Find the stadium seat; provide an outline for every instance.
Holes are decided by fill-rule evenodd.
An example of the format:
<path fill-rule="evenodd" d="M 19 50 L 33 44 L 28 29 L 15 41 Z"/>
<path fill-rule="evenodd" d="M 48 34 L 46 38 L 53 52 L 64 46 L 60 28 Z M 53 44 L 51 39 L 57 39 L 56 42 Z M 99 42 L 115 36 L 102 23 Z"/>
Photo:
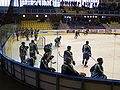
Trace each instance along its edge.
<path fill-rule="evenodd" d="M 44 30 L 51 30 L 52 28 L 50 24 L 51 23 L 44 21 L 46 22 L 39 22 L 31 20 L 27 20 L 29 21 L 21 21 L 21 27 L 24 28 L 28 28 L 29 31 L 32 27 L 34 31 L 36 29 L 39 30 L 37 29 Z"/>

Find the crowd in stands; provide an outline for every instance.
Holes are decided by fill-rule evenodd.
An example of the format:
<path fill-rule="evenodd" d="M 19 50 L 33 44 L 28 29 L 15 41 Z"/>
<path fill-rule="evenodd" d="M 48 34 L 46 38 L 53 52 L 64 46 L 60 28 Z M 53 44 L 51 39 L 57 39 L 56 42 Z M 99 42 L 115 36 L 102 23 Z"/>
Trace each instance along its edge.
<path fill-rule="evenodd" d="M 74 13 L 79 13 L 79 11 L 86 11 L 87 9 L 87 13 L 92 13 L 90 12 L 94 10 L 94 13 L 96 13 L 100 14 L 104 11 L 108 11 L 106 12 L 110 11 L 120 11 L 120 6 L 118 3 L 118 7 L 116 3 L 108 4 L 102 3 L 97 6 L 99 7 L 95 6 L 97 5 L 96 2 L 94 6 L 94 2 L 92 8 L 88 7 L 90 6 L 89 3 L 87 7 L 84 5 L 83 4 L 80 8 L 79 5 L 79 3 L 75 2 L 70 2 L 73 4 L 67 5 L 70 6 L 66 9 L 65 7 L 67 6 L 62 7 L 61 8 L 63 13 L 63 10 L 65 14 L 67 11 L 77 11 Z M 66 5 L 70 3 L 66 1 L 62 3 Z M 78 4 L 78 5 L 77 6 L 77 4 Z M 72 6 L 72 7 L 71 8 L 71 6 Z M 120 12 L 118 12 L 118 13 L 119 13 Z M 111 14 L 112 14 L 112 13 L 111 12 Z"/>
<path fill-rule="evenodd" d="M 40 5 L 36 6 L 28 5 L 27 7 L 26 5 L 24 6 L 26 13 L 38 13 L 36 12 L 41 13 L 56 13 L 56 12 L 53 6 L 38 6 Z"/>
<path fill-rule="evenodd" d="M 120 5 L 118 3 L 118 5 L 115 3 L 110 4 L 100 3 L 98 6 L 97 3 L 93 3 L 92 8 L 90 8 L 90 3 L 84 3 L 81 7 L 80 2 L 74 1 L 76 2 L 68 1 L 63 1 L 61 2 L 60 3 L 60 11 L 59 10 L 57 11 L 53 5 L 49 6 L 32 5 L 24 5 L 23 8 L 25 8 L 25 12 L 28 13 L 55 13 L 57 12 L 62 13 L 60 12 L 64 13 L 70 13 L 68 12 L 73 13 L 88 13 L 91 14 L 89 13 L 103 14 L 103 13 L 110 14 L 108 13 L 112 14 L 116 14 L 114 12 L 116 12 L 119 14 L 120 9 Z"/>
<path fill-rule="evenodd" d="M 89 28 L 87 27 L 94 29 L 105 29 L 105 28 L 99 20 L 100 19 L 95 19 L 91 18 L 93 19 L 89 18 L 85 19 L 86 18 L 81 19 L 77 18 L 72 18 L 72 20 L 67 22 L 68 26 L 71 28 L 78 28 L 82 27 Z M 74 19 L 74 20 L 73 21 L 73 19 Z"/>
<path fill-rule="evenodd" d="M 118 11 L 116 10 L 120 11 L 120 5 L 118 5 L 118 7 L 116 3 L 109 4 L 101 3 L 100 5 L 99 3 L 98 10 L 103 10 L 114 11 Z"/>

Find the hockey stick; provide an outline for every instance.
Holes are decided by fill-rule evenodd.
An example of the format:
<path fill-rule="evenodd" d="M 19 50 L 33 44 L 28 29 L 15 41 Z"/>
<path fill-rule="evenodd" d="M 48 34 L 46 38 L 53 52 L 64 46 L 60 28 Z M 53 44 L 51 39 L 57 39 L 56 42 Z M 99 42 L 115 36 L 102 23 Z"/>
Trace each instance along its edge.
<path fill-rule="evenodd" d="M 97 62 L 96 59 L 91 56 L 92 59 L 96 62 Z"/>
<path fill-rule="evenodd" d="M 60 57 L 65 58 L 60 54 L 60 50 L 58 53 Z M 72 59 L 73 65 L 75 65 L 75 61 L 73 60 Z"/>
<path fill-rule="evenodd" d="M 60 57 L 65 58 L 60 54 L 60 50 L 58 53 Z"/>
<path fill-rule="evenodd" d="M 37 54 L 40 55 L 42 58 L 42 55 L 41 54 Z"/>
<path fill-rule="evenodd" d="M 52 62 L 51 60 L 50 65 L 51 68 L 53 63 L 54 64 L 57 62 Z"/>
<path fill-rule="evenodd" d="M 52 62 L 52 64 L 55 64 L 57 62 Z"/>

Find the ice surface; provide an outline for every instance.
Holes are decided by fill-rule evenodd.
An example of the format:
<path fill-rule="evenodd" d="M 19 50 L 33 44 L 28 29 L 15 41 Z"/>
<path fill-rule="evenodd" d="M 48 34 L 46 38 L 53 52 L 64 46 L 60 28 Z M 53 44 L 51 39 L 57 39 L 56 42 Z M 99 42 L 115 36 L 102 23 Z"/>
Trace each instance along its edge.
<path fill-rule="evenodd" d="M 61 67 L 63 63 L 63 58 L 58 55 L 58 51 L 63 57 L 63 54 L 69 44 L 72 48 L 71 50 L 73 53 L 73 57 L 76 63 L 77 64 L 73 67 L 79 72 L 85 72 L 89 78 L 90 74 L 90 72 L 89 71 L 91 66 L 92 66 L 96 63 L 91 57 L 88 62 L 88 67 L 86 68 L 84 68 L 81 62 L 82 62 L 82 55 L 83 57 L 82 51 L 82 47 L 84 43 L 85 45 L 85 41 L 89 40 L 89 44 L 91 47 L 92 57 L 96 59 L 99 57 L 102 57 L 104 61 L 103 65 L 104 69 L 104 73 L 106 74 L 109 79 L 120 79 L 120 71 L 119 73 L 120 65 L 120 36 L 118 35 L 107 35 L 103 34 L 99 35 L 92 34 L 90 35 L 82 35 L 77 38 L 79 39 L 74 39 L 74 35 L 60 35 L 62 36 L 61 43 L 61 47 L 57 48 L 54 45 L 54 39 L 58 36 L 54 35 L 50 36 L 45 36 L 46 40 L 46 44 L 51 43 L 52 41 L 53 45 L 53 49 L 52 54 L 53 55 L 55 56 L 53 60 L 51 61 L 55 62 L 54 61 L 58 63 L 51 65 L 59 72 L 61 72 Z M 26 39 L 24 38 L 18 41 L 15 41 L 12 46 L 10 53 L 12 53 L 11 57 L 15 60 L 18 61 L 20 61 L 19 52 L 19 46 L 20 46 L 22 41 L 25 41 L 26 45 L 29 45 L 30 41 L 26 41 Z M 39 68 L 41 57 L 42 56 L 35 54 L 37 55 L 37 59 L 34 66 Z M 38 51 L 43 55 L 44 52 L 43 49 Z M 28 58 L 29 56 L 29 51 L 27 56 Z M 35 38 L 30 38 L 30 40 L 34 39 Z"/>

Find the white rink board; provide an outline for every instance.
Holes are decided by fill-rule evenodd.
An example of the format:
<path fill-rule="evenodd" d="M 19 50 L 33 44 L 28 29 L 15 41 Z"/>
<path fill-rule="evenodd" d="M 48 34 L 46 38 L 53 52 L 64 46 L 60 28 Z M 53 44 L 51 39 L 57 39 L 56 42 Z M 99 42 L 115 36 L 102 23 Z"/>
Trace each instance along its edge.
<path fill-rule="evenodd" d="M 104 35 L 97 35 L 94 34 L 90 35 L 86 35 L 88 36 L 82 35 L 77 38 L 79 39 L 74 39 L 74 35 L 60 35 L 62 36 L 61 43 L 61 47 L 59 48 L 55 48 L 54 45 L 54 40 L 57 36 L 56 35 L 50 36 L 44 36 L 46 39 L 46 44 L 51 43 L 52 41 L 53 45 L 53 55 L 55 56 L 53 60 L 54 61 L 58 62 L 58 65 L 57 64 L 57 63 L 51 66 L 57 69 L 58 66 L 58 71 L 59 72 L 61 72 L 61 66 L 63 63 L 63 59 L 59 56 L 57 52 L 60 51 L 61 55 L 63 55 L 64 51 L 65 51 L 67 46 L 70 45 L 72 47 L 71 51 L 73 52 L 73 56 L 76 63 L 77 64 L 73 67 L 79 72 L 85 72 L 89 78 L 90 74 L 90 72 L 89 71 L 91 66 L 95 64 L 95 61 L 91 58 L 89 59 L 88 64 L 88 68 L 84 68 L 81 63 L 82 61 L 82 47 L 86 40 L 87 40 L 91 43 L 88 44 L 91 46 L 92 56 L 93 57 L 96 59 L 99 57 L 103 57 L 104 61 L 103 65 L 104 69 L 104 73 L 107 75 L 108 79 L 120 79 L 120 71 L 119 73 L 120 65 L 120 37 L 118 34 L 117 36 L 113 35 L 108 35 L 102 34 Z M 13 43 L 11 51 L 10 51 L 12 54 L 11 58 L 17 60 L 15 61 L 20 61 L 19 54 L 19 46 L 20 46 L 22 41 L 25 41 L 26 45 L 29 45 L 30 41 L 26 41 L 26 39 L 25 38 L 18 41 L 16 41 Z M 39 63 L 41 56 L 37 55 L 37 58 L 35 67 L 38 67 L 39 69 L 40 61 Z M 41 55 L 42 54 L 45 52 L 43 50 L 39 50 Z M 34 39 L 35 38 L 30 38 L 30 40 Z M 26 56 L 29 57 L 29 56 L 30 55 Z"/>

